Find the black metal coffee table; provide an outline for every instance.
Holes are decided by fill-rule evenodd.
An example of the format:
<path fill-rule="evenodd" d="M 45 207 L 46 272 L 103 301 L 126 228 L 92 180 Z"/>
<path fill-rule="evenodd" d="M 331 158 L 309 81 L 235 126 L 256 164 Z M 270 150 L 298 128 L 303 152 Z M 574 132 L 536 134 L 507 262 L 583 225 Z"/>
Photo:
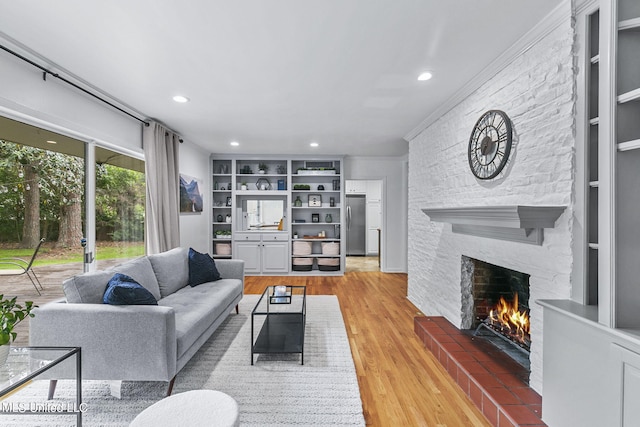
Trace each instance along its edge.
<path fill-rule="evenodd" d="M 254 365 L 254 355 L 268 353 L 301 353 L 301 364 L 304 364 L 304 342 L 306 315 L 306 286 L 290 286 L 282 285 L 280 286 L 270 286 L 265 289 L 256 305 L 252 311 L 251 336 L 251 364 Z"/>

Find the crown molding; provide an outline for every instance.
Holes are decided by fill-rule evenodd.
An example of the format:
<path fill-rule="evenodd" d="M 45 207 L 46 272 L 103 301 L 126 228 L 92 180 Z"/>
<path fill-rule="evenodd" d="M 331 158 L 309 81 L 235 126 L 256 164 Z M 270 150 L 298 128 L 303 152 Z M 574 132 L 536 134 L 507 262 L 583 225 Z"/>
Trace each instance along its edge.
<path fill-rule="evenodd" d="M 404 136 L 405 141 L 411 141 L 432 124 L 478 89 L 514 61 L 518 57 L 526 52 L 557 28 L 571 18 L 571 0 L 565 0 L 546 16 L 534 27 L 509 48 L 500 55 L 468 82 L 464 85 L 450 98 L 433 112 L 416 127 Z"/>

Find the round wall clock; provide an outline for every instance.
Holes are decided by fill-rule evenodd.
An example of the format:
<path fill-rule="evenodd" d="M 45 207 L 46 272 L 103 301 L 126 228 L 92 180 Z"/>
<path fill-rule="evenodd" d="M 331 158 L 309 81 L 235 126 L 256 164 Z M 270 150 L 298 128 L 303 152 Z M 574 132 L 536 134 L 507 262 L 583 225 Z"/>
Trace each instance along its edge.
<path fill-rule="evenodd" d="M 468 148 L 468 159 L 471 170 L 476 177 L 483 180 L 491 179 L 497 176 L 502 170 L 506 164 L 510 154 L 512 142 L 512 126 L 509 118 L 503 111 L 497 110 L 490 110 L 483 114 L 476 123 L 470 136 Z"/>

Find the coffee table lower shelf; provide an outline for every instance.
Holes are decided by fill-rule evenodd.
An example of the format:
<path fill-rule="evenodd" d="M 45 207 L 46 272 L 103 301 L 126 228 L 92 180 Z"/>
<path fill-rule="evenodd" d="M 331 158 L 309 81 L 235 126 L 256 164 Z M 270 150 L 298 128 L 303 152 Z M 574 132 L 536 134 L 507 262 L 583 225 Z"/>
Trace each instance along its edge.
<path fill-rule="evenodd" d="M 301 353 L 301 364 L 304 364 L 304 315 L 297 313 L 279 313 L 267 315 L 258 336 L 252 346 L 251 363 L 253 364 L 255 354 L 276 353 Z"/>

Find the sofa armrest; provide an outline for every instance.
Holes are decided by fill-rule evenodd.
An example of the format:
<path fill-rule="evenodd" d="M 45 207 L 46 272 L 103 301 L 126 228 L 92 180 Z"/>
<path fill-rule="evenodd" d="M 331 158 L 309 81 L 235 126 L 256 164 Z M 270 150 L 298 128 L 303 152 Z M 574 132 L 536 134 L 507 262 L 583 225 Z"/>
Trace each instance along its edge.
<path fill-rule="evenodd" d="M 29 340 L 31 346 L 73 346 L 82 348 L 82 373 L 84 379 L 107 380 L 132 380 L 169 381 L 176 373 L 177 346 L 176 339 L 175 313 L 172 307 L 144 305 L 116 306 L 105 304 L 70 304 L 63 302 L 52 302 L 33 310 L 34 317 L 30 319 L 30 329 Z M 58 370 L 59 378 L 74 377 L 63 370 Z"/>
<path fill-rule="evenodd" d="M 236 279 L 241 280 L 244 285 L 244 260 L 236 259 L 215 259 L 215 264 L 222 278 L 227 279 Z"/>

